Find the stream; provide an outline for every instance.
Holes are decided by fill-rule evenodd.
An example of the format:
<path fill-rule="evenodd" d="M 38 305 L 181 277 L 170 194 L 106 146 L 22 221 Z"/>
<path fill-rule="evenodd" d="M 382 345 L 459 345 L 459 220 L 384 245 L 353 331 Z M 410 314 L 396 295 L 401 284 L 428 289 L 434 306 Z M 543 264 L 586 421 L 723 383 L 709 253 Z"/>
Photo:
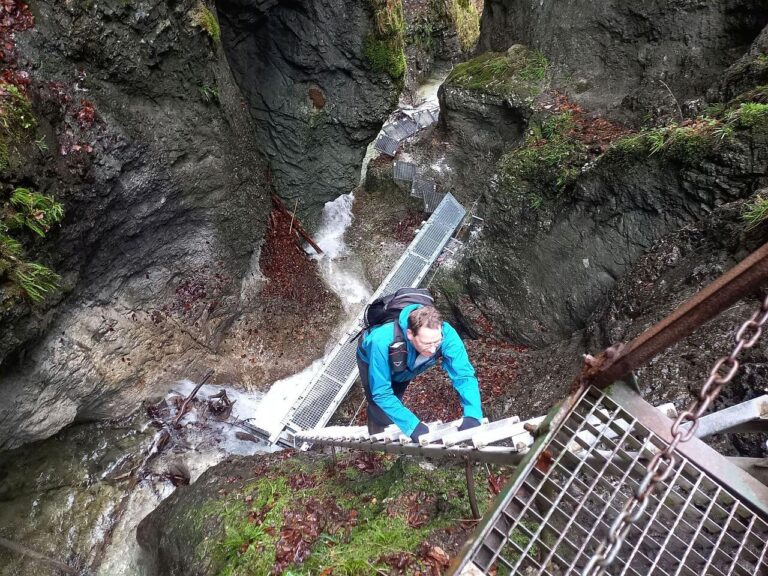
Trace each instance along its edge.
<path fill-rule="evenodd" d="M 220 419 L 214 411 L 216 396 L 223 388 L 231 405 L 227 412 L 230 421 L 249 420 L 255 423 L 282 416 L 260 401 L 266 393 L 244 393 L 234 382 L 231 386 L 203 385 L 196 396 L 196 408 L 183 416 L 178 431 L 168 426 L 160 430 L 149 420 L 145 409 L 119 421 L 75 424 L 48 439 L 0 454 L 0 528 L 16 543 L 60 563 L 66 563 L 78 570 L 105 576 L 133 576 L 146 574 L 134 532 L 138 523 L 175 489 L 168 471 L 181 469 L 194 482 L 202 473 L 231 454 L 250 455 L 279 449 Z M 373 291 L 363 279 L 362 266 L 344 243 L 344 233 L 352 221 L 353 192 L 326 204 L 315 240 L 323 250 L 322 256 L 314 256 L 325 282 L 340 298 L 344 312 L 326 348 L 329 352 L 340 335 L 345 332 Z M 53 573 L 50 564 L 0 548 L 1 573 L 27 576 Z M 269 394 L 296 395 L 323 364 L 320 358 L 299 373 L 274 383 Z M 196 385 L 186 380 L 175 383 L 163 401 L 155 405 L 159 411 L 171 416 Z M 449 71 L 442 67 L 418 91 L 416 105 L 436 104 L 437 89 Z M 364 178 L 367 163 L 377 155 L 371 144 L 360 171 Z"/>

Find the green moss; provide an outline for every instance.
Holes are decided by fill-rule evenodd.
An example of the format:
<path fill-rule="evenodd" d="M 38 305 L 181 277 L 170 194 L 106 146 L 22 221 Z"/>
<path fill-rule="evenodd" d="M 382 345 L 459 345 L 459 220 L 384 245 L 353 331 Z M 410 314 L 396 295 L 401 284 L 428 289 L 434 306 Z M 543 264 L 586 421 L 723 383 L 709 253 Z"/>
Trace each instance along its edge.
<path fill-rule="evenodd" d="M 220 40 L 220 26 L 212 10 L 202 3 L 192 12 L 192 20 L 194 24 L 200 27 L 207 32 L 211 39 L 217 44 Z"/>
<path fill-rule="evenodd" d="M 401 0 L 371 0 L 374 15 L 375 31 L 367 35 L 364 41 L 364 55 L 369 65 L 374 71 L 387 73 L 394 79 L 402 79 L 406 69 L 406 62 L 404 48 L 405 22 Z"/>
<path fill-rule="evenodd" d="M 498 163 L 502 186 L 509 191 L 525 196 L 529 207 L 539 208 L 548 196 L 556 195 L 571 185 L 578 176 L 587 158 L 586 147 L 570 133 L 574 125 L 571 113 L 566 112 L 560 114 L 547 116 L 540 120 L 531 123 L 529 134 L 524 145 L 503 156 Z"/>
<path fill-rule="evenodd" d="M 741 103 L 739 108 L 733 112 L 731 118 L 736 121 L 739 126 L 749 129 L 754 132 L 761 133 L 768 133 L 768 104 L 752 102 Z"/>
<path fill-rule="evenodd" d="M 452 22 L 455 28 L 460 45 L 464 52 L 469 52 L 475 47 L 480 33 L 480 18 L 476 8 L 473 3 L 468 0 L 448 0 L 448 11 Z"/>
<path fill-rule="evenodd" d="M 405 52 L 389 39 L 380 39 L 372 35 L 366 37 L 364 45 L 364 54 L 370 66 L 374 71 L 388 73 L 393 79 L 398 79 L 403 76 L 406 68 Z"/>
<path fill-rule="evenodd" d="M 547 62 L 543 55 L 518 45 L 505 54 L 489 52 L 455 66 L 445 83 L 467 89 L 485 92 L 505 97 L 530 98 L 537 95 L 541 90 L 541 83 L 546 76 Z"/>

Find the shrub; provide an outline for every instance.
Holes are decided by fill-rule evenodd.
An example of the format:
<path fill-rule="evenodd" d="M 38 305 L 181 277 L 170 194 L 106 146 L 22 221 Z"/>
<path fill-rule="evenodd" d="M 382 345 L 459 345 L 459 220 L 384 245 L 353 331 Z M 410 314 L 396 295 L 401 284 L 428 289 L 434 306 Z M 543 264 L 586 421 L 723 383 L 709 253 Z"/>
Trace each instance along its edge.
<path fill-rule="evenodd" d="M 47 294 L 59 287 L 60 277 L 49 268 L 39 263 L 26 261 L 22 242 L 10 234 L 28 230 L 40 237 L 44 237 L 51 227 L 62 220 L 64 213 L 62 206 L 52 198 L 26 188 L 15 188 L 9 199 L 0 206 L 0 265 L 0 283 L 4 280 L 10 284 L 9 294 L 19 297 L 26 297 L 35 303 L 41 302 Z"/>
<path fill-rule="evenodd" d="M 742 216 L 747 225 L 747 230 L 755 228 L 768 219 L 768 198 L 757 196 L 752 202 L 745 205 Z"/>
<path fill-rule="evenodd" d="M 741 104 L 739 108 L 731 113 L 730 119 L 735 121 L 742 127 L 750 129 L 755 132 L 765 133 L 768 132 L 768 104 L 753 102 L 746 102 Z"/>
<path fill-rule="evenodd" d="M 27 262 L 21 262 L 11 270 L 10 276 L 12 280 L 23 292 L 31 300 L 35 303 L 39 303 L 44 300 L 47 294 L 59 288 L 60 276 L 45 266 L 37 263 Z"/>
<path fill-rule="evenodd" d="M 18 228 L 25 227 L 43 238 L 52 225 L 60 221 L 63 217 L 63 207 L 50 196 L 46 196 L 29 190 L 25 188 L 16 188 L 12 194 L 10 200 L 11 205 L 16 208 L 16 212 L 9 218 L 11 225 Z"/>

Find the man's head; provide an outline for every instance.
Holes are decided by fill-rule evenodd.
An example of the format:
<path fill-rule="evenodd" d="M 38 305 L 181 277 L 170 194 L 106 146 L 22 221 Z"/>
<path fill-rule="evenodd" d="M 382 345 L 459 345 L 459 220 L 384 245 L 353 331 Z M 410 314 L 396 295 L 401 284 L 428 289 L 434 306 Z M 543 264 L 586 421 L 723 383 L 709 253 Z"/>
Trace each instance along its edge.
<path fill-rule="evenodd" d="M 426 356 L 434 355 L 442 342 L 442 318 L 439 311 L 432 306 L 421 306 L 409 314 L 408 319 L 408 327 L 406 333 L 407 338 L 419 354 Z"/>

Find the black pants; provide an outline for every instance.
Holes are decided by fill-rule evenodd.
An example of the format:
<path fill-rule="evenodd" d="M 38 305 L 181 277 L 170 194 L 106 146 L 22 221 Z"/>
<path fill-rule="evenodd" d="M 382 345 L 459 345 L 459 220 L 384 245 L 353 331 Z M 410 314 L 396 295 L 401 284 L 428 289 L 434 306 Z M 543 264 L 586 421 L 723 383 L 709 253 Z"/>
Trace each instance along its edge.
<path fill-rule="evenodd" d="M 367 422 L 369 434 L 374 434 L 382 432 L 385 428 L 393 423 L 392 421 L 384 412 L 372 399 L 368 375 L 369 365 L 357 357 L 357 363 L 361 381 L 367 401 Z M 402 383 L 392 382 L 392 386 L 394 394 L 401 402 L 410 380 Z"/>

